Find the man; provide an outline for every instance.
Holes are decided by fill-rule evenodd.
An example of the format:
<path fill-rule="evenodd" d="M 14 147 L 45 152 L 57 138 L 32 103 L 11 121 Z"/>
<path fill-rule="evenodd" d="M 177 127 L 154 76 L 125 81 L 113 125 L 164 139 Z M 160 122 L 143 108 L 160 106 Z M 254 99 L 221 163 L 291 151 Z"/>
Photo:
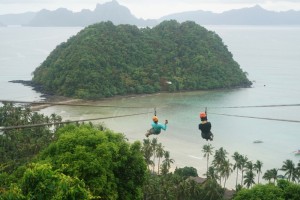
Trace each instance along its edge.
<path fill-rule="evenodd" d="M 199 130 L 201 130 L 201 134 L 202 138 L 208 140 L 206 141 L 211 140 L 212 142 L 213 138 L 213 134 L 211 132 L 211 123 L 207 121 L 207 116 L 205 112 L 201 112 L 200 115 L 201 123 L 199 125 Z"/>
<path fill-rule="evenodd" d="M 147 131 L 146 136 L 146 137 L 150 137 L 148 136 L 153 134 L 156 135 L 157 135 L 161 133 L 161 129 L 166 130 L 167 128 L 168 120 L 165 120 L 165 124 L 162 124 L 158 123 L 158 118 L 157 116 L 153 116 L 152 120 L 153 120 L 151 124 L 152 128 L 151 129 Z"/>

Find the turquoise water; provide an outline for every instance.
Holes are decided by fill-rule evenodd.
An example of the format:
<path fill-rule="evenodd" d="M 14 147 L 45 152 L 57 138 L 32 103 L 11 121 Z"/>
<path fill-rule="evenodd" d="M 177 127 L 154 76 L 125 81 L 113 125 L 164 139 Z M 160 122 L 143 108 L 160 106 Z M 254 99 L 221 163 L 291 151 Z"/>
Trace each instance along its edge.
<path fill-rule="evenodd" d="M 157 107 L 157 114 L 160 120 L 169 119 L 168 130 L 159 135 L 158 139 L 171 153 L 171 157 L 176 160 L 174 167 L 192 166 L 198 169 L 199 176 L 206 171 L 206 162 L 201 151 L 203 145 L 208 143 L 202 139 L 198 129 L 199 117 L 199 112 L 208 107 L 208 117 L 212 124 L 212 128 L 215 138 L 212 144 L 216 149 L 224 147 L 231 157 L 235 151 L 248 156 L 249 160 L 255 161 L 260 160 L 264 163 L 263 170 L 274 168 L 280 168 L 286 159 L 291 159 L 297 164 L 300 158 L 295 156 L 292 152 L 300 147 L 300 123 L 296 123 L 224 116 L 213 113 L 296 120 L 300 120 L 300 107 L 242 108 L 220 108 L 228 106 L 268 105 L 285 104 L 296 104 L 300 102 L 300 27 L 267 27 L 245 26 L 207 26 L 207 28 L 219 34 L 232 53 L 234 58 L 244 71 L 248 72 L 250 80 L 254 81 L 253 88 L 236 89 L 221 91 L 189 92 L 169 94 L 165 93 L 135 97 L 112 99 L 92 103 L 96 105 L 141 106 L 145 108 L 122 109 L 57 106 L 44 109 L 40 112 L 47 114 L 55 112 L 65 119 L 75 120 L 144 112 L 150 112 L 143 115 L 121 118 L 102 120 L 108 127 L 116 131 L 124 133 L 130 141 L 137 140 L 141 141 L 145 138 L 144 134 L 149 127 L 154 108 Z M 18 79 L 29 80 L 32 72 L 47 56 L 55 46 L 80 30 L 82 28 L 0 28 L 0 99 L 29 100 L 41 100 L 41 95 L 24 86 L 6 82 Z M 235 180 L 233 176 L 226 185 L 230 187 L 234 185 Z M 261 144 L 254 144 L 253 140 L 263 140 Z"/>

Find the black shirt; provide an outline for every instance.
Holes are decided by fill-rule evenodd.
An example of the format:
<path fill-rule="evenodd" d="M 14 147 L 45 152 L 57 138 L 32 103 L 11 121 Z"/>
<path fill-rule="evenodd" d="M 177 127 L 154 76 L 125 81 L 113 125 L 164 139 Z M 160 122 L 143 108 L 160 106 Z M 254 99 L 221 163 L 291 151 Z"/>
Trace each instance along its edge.
<path fill-rule="evenodd" d="M 211 127 L 211 123 L 209 122 L 205 122 L 207 123 L 200 123 L 199 126 L 199 130 L 201 130 L 201 132 L 206 133 L 210 133 Z"/>

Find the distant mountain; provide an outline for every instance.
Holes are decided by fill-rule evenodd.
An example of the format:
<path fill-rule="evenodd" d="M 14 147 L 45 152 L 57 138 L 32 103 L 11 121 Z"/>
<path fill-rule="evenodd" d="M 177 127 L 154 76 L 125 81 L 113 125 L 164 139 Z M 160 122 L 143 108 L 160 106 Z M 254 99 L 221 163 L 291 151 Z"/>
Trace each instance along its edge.
<path fill-rule="evenodd" d="M 118 2 L 113 0 L 113 1 L 107 3 L 101 4 L 97 4 L 97 5 L 94 11 L 86 10 L 82 10 L 81 12 L 73 13 L 73 12 L 63 8 L 58 9 L 54 11 L 43 10 L 37 13 L 35 17 L 26 25 L 30 26 L 87 26 L 99 22 L 106 21 L 110 21 L 117 25 L 120 24 L 128 24 L 140 26 L 151 26 L 158 23 L 157 20 L 147 20 L 139 19 L 132 15 L 129 9 L 124 6 L 120 5 Z"/>
<path fill-rule="evenodd" d="M 191 11 L 173 14 L 162 17 L 159 21 L 174 19 L 180 22 L 189 20 L 194 21 L 199 24 L 206 25 L 210 24 L 211 25 L 300 25 L 300 11 L 289 11 L 281 12 L 269 11 L 264 9 L 257 5 L 253 7 L 233 10 L 227 11 L 219 14 L 205 11 Z"/>
<path fill-rule="evenodd" d="M 64 8 L 60 8 L 54 11 L 42 10 L 36 13 L 32 12 L 20 14 L 16 14 L 0 15 L 0 22 L 6 25 L 46 26 L 80 26 L 84 27 L 96 23 L 106 21 L 112 21 L 115 25 L 122 24 L 126 24 L 135 25 L 139 27 L 154 26 L 165 20 L 169 20 L 173 19 L 181 22 L 188 21 L 194 21 L 201 25 L 300 25 L 300 11 L 293 11 L 293 10 L 281 12 L 269 11 L 264 9 L 259 6 L 254 6 L 254 7 L 232 10 L 221 13 L 215 13 L 207 11 L 190 11 L 168 15 L 158 19 L 150 19 L 146 20 L 138 18 L 131 14 L 130 10 L 126 7 L 119 4 L 116 0 L 111 0 L 113 1 L 102 4 L 97 4 L 95 9 L 93 11 L 85 9 L 79 12 L 73 12 Z"/>
<path fill-rule="evenodd" d="M 4 25 L 22 25 L 26 24 L 35 17 L 36 13 L 32 12 L 25 12 L 27 13 L 17 14 L 10 14 L 0 15 L 0 22 Z"/>

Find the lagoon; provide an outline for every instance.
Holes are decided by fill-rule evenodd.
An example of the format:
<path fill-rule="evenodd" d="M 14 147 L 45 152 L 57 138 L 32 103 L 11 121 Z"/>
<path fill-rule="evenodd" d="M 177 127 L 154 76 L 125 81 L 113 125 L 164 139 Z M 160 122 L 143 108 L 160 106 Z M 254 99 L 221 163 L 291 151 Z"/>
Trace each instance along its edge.
<path fill-rule="evenodd" d="M 252 88 L 247 88 L 224 90 L 171 93 L 164 93 L 132 97 L 116 98 L 93 102 L 94 105 L 135 106 L 144 108 L 102 108 L 59 106 L 48 107 L 40 111 L 46 114 L 56 113 L 62 116 L 64 120 L 72 120 L 103 117 L 144 112 L 150 112 L 147 114 L 123 118 L 100 120 L 109 128 L 125 134 L 130 141 L 138 140 L 143 141 L 146 130 L 150 127 L 151 119 L 155 106 L 160 120 L 169 119 L 168 130 L 158 136 L 158 141 L 162 143 L 166 150 L 171 151 L 171 156 L 175 161 L 174 167 L 191 166 L 197 168 L 200 177 L 206 170 L 206 159 L 203 159 L 202 146 L 208 143 L 202 139 L 198 129 L 199 113 L 207 107 L 209 120 L 212 124 L 212 131 L 216 137 L 211 143 L 215 150 L 224 147 L 230 158 L 235 151 L 247 156 L 251 161 L 261 160 L 263 164 L 263 171 L 273 168 L 280 168 L 286 159 L 290 159 L 297 163 L 300 159 L 292 153 L 300 147 L 300 123 L 218 115 L 222 114 L 282 119 L 299 120 L 300 106 L 235 108 L 223 108 L 231 106 L 245 106 L 293 104 L 299 104 L 300 94 L 300 27 L 246 26 L 206 26 L 206 28 L 219 34 L 225 44 L 232 53 L 234 58 L 247 73 L 250 80 L 254 83 Z M 82 28 L 70 28 L 0 27 L 0 99 L 5 100 L 36 101 L 43 99 L 42 95 L 23 85 L 7 82 L 11 80 L 30 80 L 33 71 L 47 56 L 56 46 L 81 30 Z M 235 180 L 233 176 L 226 187 L 234 187 Z M 252 143 L 256 140 L 261 140 L 263 143 Z"/>

